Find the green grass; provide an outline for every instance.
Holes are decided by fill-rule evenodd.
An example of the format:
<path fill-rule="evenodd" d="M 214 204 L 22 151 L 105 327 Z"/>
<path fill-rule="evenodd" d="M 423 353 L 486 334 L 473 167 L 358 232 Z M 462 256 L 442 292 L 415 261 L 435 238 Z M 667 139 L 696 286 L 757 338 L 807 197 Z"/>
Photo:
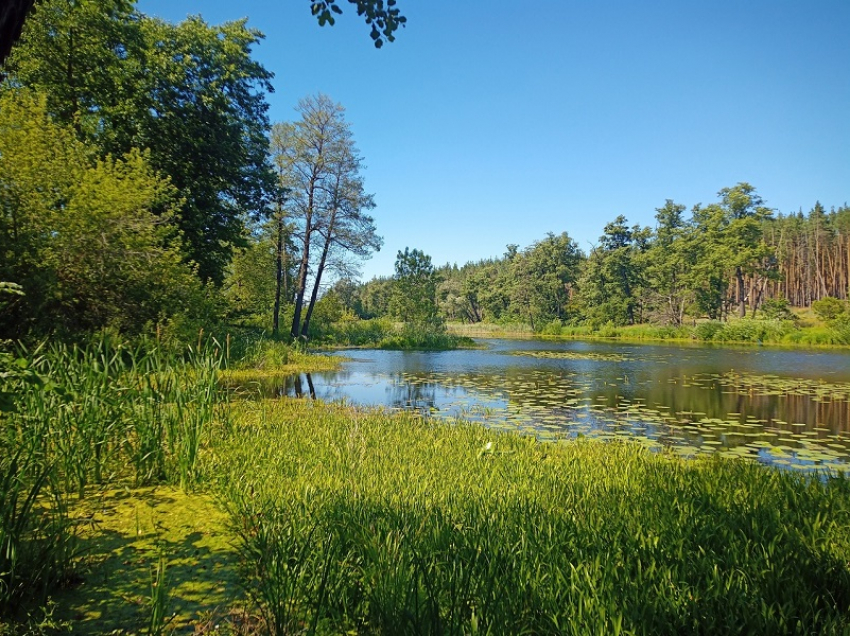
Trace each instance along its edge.
<path fill-rule="evenodd" d="M 2 388 L 14 397 L 12 408 L 0 421 L 0 617 L 15 615 L 26 599 L 45 603 L 50 588 L 67 579 L 75 561 L 78 527 L 68 515 L 69 502 L 86 494 L 93 487 L 121 481 L 129 484 L 171 483 L 188 491 L 195 487 L 198 454 L 212 424 L 226 428 L 226 414 L 216 380 L 221 358 L 210 352 L 189 348 L 182 357 L 164 354 L 150 342 L 130 346 L 106 334 L 83 345 L 51 344 L 23 354 L 30 359 L 29 369 L 38 376 L 39 382 L 8 380 Z"/>
<path fill-rule="evenodd" d="M 845 476 L 807 476 L 733 459 L 683 460 L 630 443 L 582 440 L 546 443 L 461 422 L 436 422 L 409 415 L 302 400 L 224 401 L 218 387 L 220 357 L 195 351 L 177 357 L 111 342 L 95 342 L 83 349 L 52 347 L 37 353 L 34 366 L 47 382 L 16 385 L 18 411 L 3 415 L 0 460 L 0 541 L 18 561 L 0 561 L 0 633 L 72 626 L 75 633 L 166 633 L 170 628 L 282 634 L 509 634 L 848 633 L 850 625 L 850 481 Z M 234 360 L 228 373 L 267 373 L 305 359 L 276 343 L 258 349 L 242 370 Z M 41 617 L 26 599 L 49 609 Z"/>
<path fill-rule="evenodd" d="M 744 318 L 732 318 L 727 321 L 702 321 L 679 327 L 647 324 L 616 326 L 611 323 L 596 327 L 589 325 L 562 325 L 557 321 L 546 326 L 538 333 L 533 332 L 530 327 L 523 325 L 502 326 L 479 323 L 475 325 L 450 325 L 450 332 L 475 337 L 524 337 L 537 336 L 559 339 L 613 339 L 629 342 L 646 342 L 659 341 L 734 344 L 760 344 L 811 347 L 844 347 L 850 343 L 850 330 L 838 324 L 830 326 L 808 320 L 790 321 Z"/>
<path fill-rule="evenodd" d="M 735 460 L 684 461 L 627 443 L 576 442 L 553 444 L 464 424 L 434 424 L 417 418 L 304 402 L 255 403 L 235 424 L 236 436 L 214 453 L 207 467 L 229 511 L 251 592 L 269 624 L 285 634 L 295 625 L 315 627 L 318 633 L 670 633 L 841 633 L 850 628 L 850 536 L 845 521 L 850 510 L 850 482 L 840 477 L 823 481 Z"/>
<path fill-rule="evenodd" d="M 328 326 L 322 332 L 317 334 L 317 342 L 325 345 L 351 347 L 367 347 L 392 350 L 448 350 L 464 347 L 474 346 L 471 339 L 447 330 L 441 325 L 399 323 L 386 319 L 339 321 Z"/>

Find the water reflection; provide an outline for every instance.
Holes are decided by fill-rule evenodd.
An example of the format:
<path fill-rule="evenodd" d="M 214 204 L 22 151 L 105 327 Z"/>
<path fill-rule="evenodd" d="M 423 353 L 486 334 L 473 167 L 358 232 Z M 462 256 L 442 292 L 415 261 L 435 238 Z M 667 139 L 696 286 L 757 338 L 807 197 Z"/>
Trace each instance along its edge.
<path fill-rule="evenodd" d="M 544 438 L 590 436 L 606 438 L 634 437 L 652 446 L 665 445 L 686 456 L 710 453 L 751 457 L 771 464 L 846 469 L 850 451 L 850 353 L 643 345 L 603 343 L 492 340 L 484 350 L 431 353 L 376 351 L 345 352 L 356 359 L 345 363 L 341 371 L 292 377 L 267 395 L 292 395 L 412 410 L 434 417 L 462 417 L 494 427 L 518 430 Z"/>

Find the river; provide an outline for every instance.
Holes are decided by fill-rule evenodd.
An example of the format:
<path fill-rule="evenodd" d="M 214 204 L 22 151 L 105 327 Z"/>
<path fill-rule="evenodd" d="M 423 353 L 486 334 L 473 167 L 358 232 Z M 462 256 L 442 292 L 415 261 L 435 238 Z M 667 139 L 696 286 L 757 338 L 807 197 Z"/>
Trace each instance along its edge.
<path fill-rule="evenodd" d="M 727 456 L 749 457 L 768 464 L 803 469 L 850 470 L 850 352 L 794 350 L 763 347 L 732 347 L 573 341 L 486 339 L 477 341 L 481 349 L 440 352 L 410 352 L 367 350 L 342 351 L 337 354 L 350 358 L 338 371 L 291 378 L 273 390 L 278 394 L 303 395 L 364 405 L 414 410 L 428 417 L 469 419 L 495 428 L 517 430 L 546 440 L 583 436 L 611 439 L 629 436 L 653 448 L 668 447 L 685 457 L 717 453 Z"/>

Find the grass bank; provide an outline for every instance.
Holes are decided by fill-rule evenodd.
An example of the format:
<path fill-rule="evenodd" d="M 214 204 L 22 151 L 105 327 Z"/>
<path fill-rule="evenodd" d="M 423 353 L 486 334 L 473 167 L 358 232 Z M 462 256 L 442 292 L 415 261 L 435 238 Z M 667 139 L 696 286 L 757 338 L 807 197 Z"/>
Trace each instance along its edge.
<path fill-rule="evenodd" d="M 256 402 L 234 422 L 235 438 L 210 458 L 209 475 L 230 514 L 251 592 L 267 624 L 282 634 L 310 625 L 320 633 L 429 633 L 560 634 L 793 633 L 842 633 L 850 628 L 850 532 L 843 520 L 850 511 L 850 482 L 840 477 L 822 481 L 741 461 L 684 461 L 628 443 L 575 442 L 550 444 L 465 424 L 436 424 L 414 417 L 305 402 Z"/>
<path fill-rule="evenodd" d="M 0 632 L 163 633 L 176 628 L 200 632 L 298 634 L 511 634 L 846 633 L 850 628 L 850 481 L 844 477 L 818 479 L 735 460 L 687 461 L 648 451 L 635 444 L 588 441 L 545 443 L 468 424 L 431 422 L 414 416 L 299 400 L 228 400 L 218 391 L 209 391 L 208 368 L 219 378 L 218 359 L 199 353 L 164 361 L 148 350 L 131 351 L 101 344 L 84 351 L 55 349 L 34 365 L 46 381 L 19 386 L 18 411 L 3 416 L 0 461 L 3 553 L 3 578 Z M 261 356 L 273 371 L 283 351 Z"/>
<path fill-rule="evenodd" d="M 600 339 L 633 342 L 651 342 L 655 341 L 715 343 L 720 344 L 761 344 L 810 347 L 850 347 L 850 334 L 846 330 L 823 324 L 800 323 L 788 320 L 766 320 L 745 318 L 726 321 L 702 321 L 691 325 L 677 327 L 645 324 L 622 326 L 610 324 L 599 326 L 576 326 L 564 325 L 556 321 L 535 332 L 527 325 L 449 324 L 449 332 L 475 337 L 543 337 L 586 340 Z"/>
<path fill-rule="evenodd" d="M 316 332 L 314 341 L 324 345 L 348 347 L 364 347 L 393 350 L 422 350 L 429 351 L 447 350 L 475 346 L 470 338 L 447 330 L 442 324 L 424 324 L 396 322 L 388 319 L 372 319 L 370 320 L 352 320 L 333 323 Z"/>

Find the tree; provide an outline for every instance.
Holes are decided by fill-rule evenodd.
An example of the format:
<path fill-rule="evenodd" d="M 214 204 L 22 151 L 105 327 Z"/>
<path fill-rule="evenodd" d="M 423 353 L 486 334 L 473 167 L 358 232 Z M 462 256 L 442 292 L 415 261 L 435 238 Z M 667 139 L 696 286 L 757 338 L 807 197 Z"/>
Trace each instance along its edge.
<path fill-rule="evenodd" d="M 323 275 L 334 253 L 339 254 L 349 253 L 359 258 L 366 258 L 374 251 L 379 251 L 383 240 L 377 235 L 373 218 L 364 212 L 375 207 L 373 197 L 365 193 L 362 179 L 360 175 L 361 161 L 356 154 L 356 150 L 350 138 L 343 148 L 340 156 L 334 158 L 329 207 L 323 220 L 317 227 L 322 243 L 322 250 L 316 267 L 310 300 L 301 329 L 302 338 L 307 335 L 312 314 L 317 301 Z"/>
<path fill-rule="evenodd" d="M 642 319 L 639 309 L 644 283 L 644 253 L 648 246 L 649 230 L 638 226 L 628 227 L 626 218 L 620 214 L 613 222 L 606 225 L 598 247 L 593 249 L 588 260 L 580 286 L 582 298 L 587 312 L 595 322 L 612 322 L 616 324 L 634 324 Z"/>
<path fill-rule="evenodd" d="M 387 0 L 386 5 L 383 0 L 347 0 L 355 5 L 358 15 L 365 17 L 365 21 L 371 28 L 370 34 L 377 49 L 381 48 L 385 41 L 394 42 L 394 32 L 405 25 L 406 19 L 396 7 L 396 0 Z M 21 34 L 24 25 L 35 3 L 34 0 L 7 0 L 0 8 L 0 65 L 4 62 L 10 53 L 13 45 Z M 326 24 L 333 25 L 335 21 L 334 14 L 342 14 L 337 0 L 311 0 L 311 9 L 322 27 Z"/>
<path fill-rule="evenodd" d="M 721 207 L 725 214 L 725 236 L 733 266 L 736 285 L 736 295 L 739 317 L 745 317 L 748 297 L 745 277 L 766 276 L 775 269 L 775 251 L 763 241 L 760 223 L 772 215 L 772 211 L 763 205 L 763 201 L 753 186 L 744 181 L 731 188 L 724 188 L 718 194 L 721 199 Z M 754 308 L 758 300 L 753 296 L 751 302 Z M 753 291 L 752 284 L 749 289 Z"/>
<path fill-rule="evenodd" d="M 442 324 L 438 314 L 436 291 L 440 280 L 434 269 L 430 256 L 417 249 L 398 251 L 395 265 L 394 286 L 390 307 L 393 314 L 401 320 L 411 323 L 438 326 Z"/>
<path fill-rule="evenodd" d="M 361 174 L 362 166 L 343 107 L 324 95 L 301 99 L 296 110 L 302 115 L 297 122 L 274 125 L 272 133 L 272 154 L 280 179 L 279 186 L 287 192 L 286 208 L 295 225 L 294 236 L 300 246 L 300 257 L 295 285 L 294 312 L 290 333 L 293 338 L 306 338 L 313 309 L 318 298 L 322 278 L 335 251 L 349 253 L 361 259 L 380 247 L 381 239 L 376 235 L 373 218 L 365 212 L 375 206 L 372 197 L 365 193 Z M 312 288 L 305 312 L 305 299 L 310 283 Z M 313 251 L 315 241 L 319 241 L 318 259 Z"/>
<path fill-rule="evenodd" d="M 14 82 L 48 94 L 48 108 L 57 121 L 72 126 L 81 140 L 95 148 L 101 157 L 122 155 L 134 148 L 150 150 L 149 160 L 154 169 L 170 178 L 182 198 L 179 221 L 188 257 L 197 264 L 200 278 L 220 283 L 234 247 L 242 243 L 244 215 L 263 213 L 275 181 L 267 161 L 268 128 L 266 92 L 271 91 L 271 74 L 251 58 L 251 49 L 262 37 L 259 32 L 247 28 L 244 20 L 211 27 L 196 16 L 176 26 L 138 14 L 128 0 L 46 0 L 38 6 L 10 60 L 9 69 Z"/>
<path fill-rule="evenodd" d="M 688 284 L 688 277 L 694 261 L 693 250 L 693 236 L 690 226 L 682 216 L 686 208 L 668 199 L 663 207 L 656 209 L 656 218 L 657 224 L 653 239 L 646 254 L 646 271 L 647 285 L 658 298 L 659 302 L 656 311 L 664 321 L 679 327 L 683 322 L 686 307 L 693 296 Z"/>
<path fill-rule="evenodd" d="M 174 216 L 178 197 L 168 182 L 156 176 L 144 154 L 136 150 L 119 159 L 93 157 L 69 129 L 55 123 L 47 113 L 45 103 L 24 90 L 4 93 L 0 103 L 0 279 L 20 284 L 26 295 L 6 314 L 0 328 L 6 336 L 20 336 L 31 330 L 39 333 L 88 330 L 110 326 L 126 331 L 140 331 L 145 325 L 202 306 L 204 293 L 192 270 L 184 262 Z"/>
<path fill-rule="evenodd" d="M 521 317 L 527 320 L 533 328 L 545 321 L 567 319 L 574 285 L 578 277 L 580 265 L 583 257 L 576 243 L 565 232 L 557 236 L 550 232 L 545 239 L 537 242 L 519 254 L 514 251 L 511 257 L 511 270 L 515 282 L 512 288 L 511 302 L 519 310 Z"/>

